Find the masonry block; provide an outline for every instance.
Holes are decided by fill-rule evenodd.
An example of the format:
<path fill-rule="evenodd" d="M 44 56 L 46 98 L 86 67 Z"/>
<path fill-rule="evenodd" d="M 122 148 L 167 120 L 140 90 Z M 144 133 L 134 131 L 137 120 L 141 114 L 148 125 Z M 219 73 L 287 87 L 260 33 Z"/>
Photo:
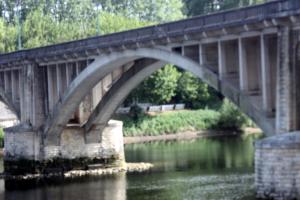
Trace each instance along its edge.
<path fill-rule="evenodd" d="M 285 200 L 292 200 L 300 199 L 300 132 L 292 132 L 294 133 L 289 133 L 275 136 L 256 142 L 255 147 L 256 148 L 255 155 L 255 180 L 257 195 L 258 198 L 262 199 Z"/>

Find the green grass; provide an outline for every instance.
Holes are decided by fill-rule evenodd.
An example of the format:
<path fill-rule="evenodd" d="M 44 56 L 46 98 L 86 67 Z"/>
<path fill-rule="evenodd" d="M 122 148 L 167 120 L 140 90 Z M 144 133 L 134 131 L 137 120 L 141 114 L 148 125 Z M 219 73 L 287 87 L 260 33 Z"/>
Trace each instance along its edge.
<path fill-rule="evenodd" d="M 167 134 L 176 133 L 184 131 L 207 130 L 212 129 L 220 129 L 219 125 L 221 113 L 211 110 L 197 110 L 195 111 L 181 111 L 173 112 L 158 114 L 154 116 L 145 115 L 135 122 L 133 119 L 126 115 L 119 116 L 117 120 L 122 120 L 124 123 L 124 136 L 139 136 L 160 135 Z"/>
<path fill-rule="evenodd" d="M 170 134 L 185 131 L 210 130 L 240 130 L 244 127 L 253 126 L 253 123 L 243 114 L 239 111 L 237 107 L 227 100 L 224 100 L 223 104 L 219 110 L 211 110 L 209 109 L 193 110 L 175 111 L 157 114 L 152 116 L 145 114 L 138 114 L 120 115 L 114 118 L 120 120 L 124 122 L 124 136 L 148 136 Z"/>

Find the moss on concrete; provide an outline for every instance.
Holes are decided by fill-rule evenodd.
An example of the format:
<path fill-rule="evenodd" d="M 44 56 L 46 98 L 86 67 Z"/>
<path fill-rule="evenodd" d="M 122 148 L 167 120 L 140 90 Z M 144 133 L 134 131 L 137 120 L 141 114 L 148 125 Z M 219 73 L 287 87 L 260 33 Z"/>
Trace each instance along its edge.
<path fill-rule="evenodd" d="M 112 156 L 109 158 L 83 158 L 69 159 L 55 158 L 50 160 L 44 161 L 36 161 L 32 160 L 20 159 L 16 161 L 10 160 L 5 160 L 4 165 L 5 173 L 12 175 L 40 174 L 59 173 L 64 173 L 73 170 L 85 170 L 89 169 L 92 164 L 94 168 L 100 167 L 99 168 L 117 167 L 116 166 L 122 165 L 123 161 L 119 160 L 118 156 Z"/>

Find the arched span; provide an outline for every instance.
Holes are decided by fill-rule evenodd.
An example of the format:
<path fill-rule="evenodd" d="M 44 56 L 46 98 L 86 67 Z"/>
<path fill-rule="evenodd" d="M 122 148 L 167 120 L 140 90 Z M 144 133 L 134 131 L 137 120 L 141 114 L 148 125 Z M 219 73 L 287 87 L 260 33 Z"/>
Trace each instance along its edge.
<path fill-rule="evenodd" d="M 152 62 L 148 60 L 144 60 L 141 62 L 137 62 L 134 66 L 124 73 L 116 83 L 112 85 L 112 86 L 109 90 L 103 97 L 94 110 L 86 123 L 85 122 L 84 128 L 87 135 L 86 140 L 87 143 L 94 143 L 99 141 L 95 141 L 95 137 L 91 137 L 89 136 L 91 128 L 95 125 L 97 126 L 97 132 L 102 132 L 106 126 L 111 117 L 119 106 L 125 99 L 133 89 L 135 89 L 144 79 L 148 77 L 156 71 L 166 65 L 167 63 L 160 61 Z"/>
<path fill-rule="evenodd" d="M 108 74 L 118 67 L 136 59 L 145 58 L 151 58 L 173 64 L 186 70 L 191 72 L 210 85 L 218 89 L 218 79 L 217 75 L 211 72 L 191 59 L 171 51 L 157 48 L 142 48 L 135 50 L 127 50 L 122 52 L 112 53 L 109 55 L 96 57 L 94 61 L 84 70 L 80 73 L 70 85 L 66 91 L 64 96 L 61 102 L 58 102 L 52 114 L 48 119 L 45 126 L 46 145 L 59 145 L 59 137 L 58 137 L 63 130 L 68 121 L 83 99 L 94 86 Z"/>

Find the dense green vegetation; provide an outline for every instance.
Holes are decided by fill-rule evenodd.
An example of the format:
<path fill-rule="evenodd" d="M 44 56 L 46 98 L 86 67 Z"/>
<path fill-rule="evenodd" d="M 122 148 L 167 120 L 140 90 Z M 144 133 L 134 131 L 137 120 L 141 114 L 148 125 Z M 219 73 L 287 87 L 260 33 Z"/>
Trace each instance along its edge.
<path fill-rule="evenodd" d="M 185 0 L 186 9 L 186 13 L 189 17 L 190 16 L 200 15 L 217 11 L 231 9 L 233 8 L 247 6 L 260 3 L 266 2 L 266 0 L 215 0 Z"/>
<path fill-rule="evenodd" d="M 186 131 L 208 130 L 212 129 L 217 130 L 242 130 L 244 127 L 253 126 L 252 122 L 244 115 L 239 111 L 237 107 L 227 100 L 224 100 L 224 102 L 219 110 L 204 109 L 194 110 L 189 110 L 168 112 L 155 115 L 144 114 L 138 109 L 134 107 L 129 115 L 116 116 L 116 119 L 122 120 L 124 123 L 124 136 L 135 136 L 156 135 L 171 134 Z"/>

